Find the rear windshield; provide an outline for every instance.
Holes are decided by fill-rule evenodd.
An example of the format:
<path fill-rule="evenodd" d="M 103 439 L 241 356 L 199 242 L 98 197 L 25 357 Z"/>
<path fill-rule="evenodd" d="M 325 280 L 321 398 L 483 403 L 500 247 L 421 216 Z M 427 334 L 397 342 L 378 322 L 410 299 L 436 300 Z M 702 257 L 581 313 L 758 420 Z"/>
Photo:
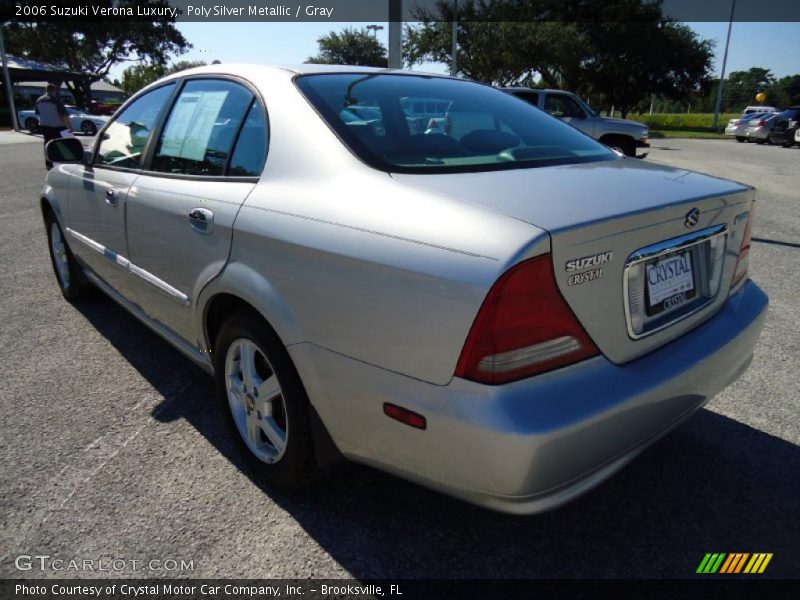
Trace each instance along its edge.
<path fill-rule="evenodd" d="M 462 80 L 410 75 L 341 73 L 300 76 L 296 80 L 297 86 L 348 147 L 365 162 L 379 169 L 392 172 L 433 173 L 512 169 L 611 160 L 619 158 L 616 154 L 584 134 L 513 96 L 485 85 Z"/>

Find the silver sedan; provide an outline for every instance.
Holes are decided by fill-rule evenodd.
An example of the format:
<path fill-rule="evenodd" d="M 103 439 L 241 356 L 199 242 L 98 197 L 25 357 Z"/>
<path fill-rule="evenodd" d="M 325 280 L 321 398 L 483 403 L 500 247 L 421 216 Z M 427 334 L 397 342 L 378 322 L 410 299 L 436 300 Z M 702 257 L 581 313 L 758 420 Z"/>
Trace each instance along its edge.
<path fill-rule="evenodd" d="M 100 288 L 212 375 L 242 450 L 274 485 L 299 485 L 330 460 L 343 456 L 492 509 L 521 514 L 554 508 L 598 484 L 699 408 L 747 369 L 766 314 L 767 297 L 747 276 L 755 190 L 735 182 L 624 158 L 568 125 L 514 97 L 482 84 L 445 77 L 356 67 L 213 65 L 171 75 L 143 90 L 117 112 L 86 154 L 76 139 L 53 140 L 46 151 L 57 166 L 49 172 L 40 198 L 56 279 L 65 298 L 77 302 L 90 284 Z M 425 98 L 453 107 L 449 132 L 421 133 L 404 107 Z"/>

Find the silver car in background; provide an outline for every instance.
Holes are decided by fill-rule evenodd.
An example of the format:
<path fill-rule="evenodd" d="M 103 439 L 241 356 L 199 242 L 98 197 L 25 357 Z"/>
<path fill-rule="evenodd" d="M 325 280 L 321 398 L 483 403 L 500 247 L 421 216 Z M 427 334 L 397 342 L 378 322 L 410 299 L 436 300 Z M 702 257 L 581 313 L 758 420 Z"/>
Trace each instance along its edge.
<path fill-rule="evenodd" d="M 768 115 L 768 113 L 750 113 L 737 118 L 730 119 L 725 129 L 725 134 L 727 135 L 734 136 L 738 142 L 745 142 L 747 129 L 750 123 L 756 120 L 756 121 Z"/>
<path fill-rule="evenodd" d="M 754 141 L 759 144 L 764 144 L 769 142 L 768 136 L 777 119 L 779 113 L 774 113 L 770 114 L 766 114 L 759 118 L 748 121 L 747 127 L 745 133 L 746 141 Z"/>
<path fill-rule="evenodd" d="M 338 454 L 489 508 L 523 515 L 556 507 L 598 484 L 699 408 L 748 368 L 765 317 L 768 298 L 747 276 L 755 190 L 736 182 L 625 158 L 555 118 L 489 86 L 454 78 L 358 67 L 213 65 L 175 73 L 143 90 L 117 112 L 86 154 L 76 139 L 53 140 L 46 151 L 57 164 L 48 175 L 40 200 L 56 279 L 65 298 L 77 302 L 90 283 L 102 289 L 214 377 L 218 394 L 244 451 L 272 485 L 296 485 L 307 481 L 319 466 Z M 406 109 L 410 98 L 427 98 L 470 114 L 450 134 L 421 132 Z"/>

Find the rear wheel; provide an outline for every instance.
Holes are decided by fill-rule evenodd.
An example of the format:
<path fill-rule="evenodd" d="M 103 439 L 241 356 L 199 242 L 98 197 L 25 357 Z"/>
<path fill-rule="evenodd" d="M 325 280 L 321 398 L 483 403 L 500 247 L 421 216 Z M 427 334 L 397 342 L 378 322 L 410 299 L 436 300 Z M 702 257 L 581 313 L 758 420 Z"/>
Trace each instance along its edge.
<path fill-rule="evenodd" d="M 308 481 L 314 473 L 316 465 L 311 429 L 309 400 L 296 370 L 281 341 L 265 321 L 256 314 L 247 312 L 230 318 L 222 325 L 215 345 L 214 360 L 217 393 L 229 416 L 232 427 L 245 450 L 247 456 L 268 482 L 280 487 L 295 487 Z"/>
<path fill-rule="evenodd" d="M 756 140 L 756 142 L 757 144 L 762 145 L 766 143 L 766 140 L 760 139 Z"/>
<path fill-rule="evenodd" d="M 26 129 L 32 133 L 37 133 L 39 129 L 39 124 L 38 120 L 32 117 L 30 117 L 25 120 L 24 124 Z"/>
<path fill-rule="evenodd" d="M 783 141 L 781 145 L 786 148 L 788 148 L 792 146 L 794 142 L 792 140 Z"/>
<path fill-rule="evenodd" d="M 742 136 L 736 136 L 736 141 L 742 143 L 746 141 L 746 138 Z"/>
<path fill-rule="evenodd" d="M 81 125 L 81 130 L 85 135 L 92 136 L 96 135 L 97 131 L 96 125 L 90 121 L 84 121 Z"/>
<path fill-rule="evenodd" d="M 48 211 L 45 217 L 45 223 L 47 230 L 49 251 L 55 276 L 61 292 L 65 299 L 71 302 L 75 302 L 85 295 L 89 284 L 80 266 L 72 254 L 66 242 L 63 232 L 51 211 Z"/>

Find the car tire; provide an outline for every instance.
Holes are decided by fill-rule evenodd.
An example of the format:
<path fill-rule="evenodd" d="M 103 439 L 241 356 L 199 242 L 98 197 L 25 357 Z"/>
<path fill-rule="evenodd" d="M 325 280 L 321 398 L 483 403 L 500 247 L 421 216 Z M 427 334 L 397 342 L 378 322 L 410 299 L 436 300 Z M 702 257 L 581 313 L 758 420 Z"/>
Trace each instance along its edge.
<path fill-rule="evenodd" d="M 239 442 L 247 460 L 269 484 L 282 488 L 300 487 L 311 479 L 317 467 L 312 434 L 310 402 L 297 372 L 282 342 L 264 319 L 252 312 L 244 312 L 227 319 L 219 329 L 214 350 L 214 366 L 217 395 L 227 415 L 232 434 Z"/>
<path fill-rule="evenodd" d="M 736 136 L 736 138 L 737 142 L 742 143 L 746 141 L 746 138 L 742 136 Z"/>
<path fill-rule="evenodd" d="M 81 125 L 81 130 L 85 135 L 92 136 L 96 135 L 97 131 L 97 127 L 93 122 L 89 121 L 84 121 Z"/>
<path fill-rule="evenodd" d="M 625 156 L 632 157 L 636 157 L 636 145 L 634 140 L 630 138 L 619 136 L 620 137 L 611 136 L 604 139 L 603 142 L 610 147 L 623 153 Z"/>
<path fill-rule="evenodd" d="M 70 250 L 63 232 L 51 209 L 46 211 L 44 222 L 47 230 L 48 247 L 51 259 L 51 263 L 58 286 L 64 298 L 70 302 L 75 302 L 85 297 L 90 284 L 85 275 L 82 268 Z"/>
<path fill-rule="evenodd" d="M 39 130 L 39 124 L 38 120 L 32 117 L 28 117 L 24 123 L 26 129 L 31 133 L 37 133 Z"/>
<path fill-rule="evenodd" d="M 764 145 L 766 142 L 766 140 L 758 139 L 760 140 L 756 140 L 756 143 L 759 145 Z"/>
<path fill-rule="evenodd" d="M 791 147 L 794 143 L 793 141 L 789 140 L 788 140 L 781 143 L 782 147 L 787 148 Z"/>

